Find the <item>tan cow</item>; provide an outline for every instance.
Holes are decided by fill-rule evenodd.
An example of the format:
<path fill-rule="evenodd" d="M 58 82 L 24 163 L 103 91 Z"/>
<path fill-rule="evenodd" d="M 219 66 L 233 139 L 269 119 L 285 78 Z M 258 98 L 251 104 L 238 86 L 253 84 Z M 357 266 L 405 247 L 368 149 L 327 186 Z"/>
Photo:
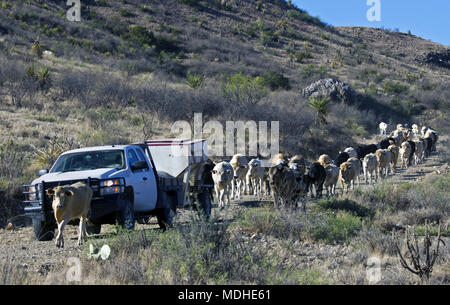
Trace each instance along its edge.
<path fill-rule="evenodd" d="M 414 152 L 414 161 L 415 165 L 418 165 L 419 163 L 423 163 L 424 159 L 423 160 L 424 147 L 423 142 L 419 140 L 415 140 L 414 142 L 416 147 L 414 148 L 416 148 Z"/>
<path fill-rule="evenodd" d="M 324 167 L 325 167 L 330 164 L 332 163 L 332 159 L 326 154 L 324 154 L 319 157 L 318 162 Z"/>
<path fill-rule="evenodd" d="M 78 182 L 69 186 L 60 186 L 53 188 L 47 190 L 47 194 L 53 197 L 52 207 L 54 211 L 54 215 L 58 225 L 58 232 L 55 243 L 57 247 L 64 247 L 63 229 L 72 219 L 80 218 L 79 227 L 79 232 L 78 245 L 81 245 L 87 234 L 86 231 L 86 223 L 91 201 L 93 194 L 92 189 L 84 183 Z"/>
<path fill-rule="evenodd" d="M 390 145 L 388 148 L 388 149 L 391 153 L 391 163 L 390 161 L 391 169 L 391 173 L 395 173 L 396 171 L 397 164 L 399 155 L 399 147 L 395 145 Z"/>
<path fill-rule="evenodd" d="M 378 149 L 375 154 L 377 158 L 377 162 L 378 174 L 381 179 L 383 176 L 383 171 L 385 177 L 388 177 L 390 164 L 391 162 L 391 154 L 390 150 L 386 149 Z"/>
<path fill-rule="evenodd" d="M 249 168 L 247 158 L 241 154 L 235 154 L 230 162 L 234 172 L 234 180 L 232 184 L 232 192 L 231 197 L 241 199 L 241 191 L 245 190 L 246 182 L 246 175 Z"/>
<path fill-rule="evenodd" d="M 280 153 L 276 155 L 272 158 L 271 165 L 272 167 L 281 164 L 287 164 L 288 162 L 288 161 L 287 157 L 283 154 Z"/>
<path fill-rule="evenodd" d="M 350 188 L 354 189 L 354 181 L 356 178 L 355 171 L 353 167 L 353 163 L 348 161 L 346 161 L 340 165 L 340 170 L 339 179 L 342 185 L 343 192 L 348 192 Z"/>
<path fill-rule="evenodd" d="M 401 161 L 401 169 L 408 168 L 408 161 L 412 151 L 410 143 L 406 142 L 403 142 L 399 151 L 399 153 Z"/>
<path fill-rule="evenodd" d="M 291 169 L 298 175 L 302 175 L 305 174 L 306 166 L 306 162 L 304 158 L 300 155 L 296 155 L 291 158 L 290 159 L 288 164 Z"/>

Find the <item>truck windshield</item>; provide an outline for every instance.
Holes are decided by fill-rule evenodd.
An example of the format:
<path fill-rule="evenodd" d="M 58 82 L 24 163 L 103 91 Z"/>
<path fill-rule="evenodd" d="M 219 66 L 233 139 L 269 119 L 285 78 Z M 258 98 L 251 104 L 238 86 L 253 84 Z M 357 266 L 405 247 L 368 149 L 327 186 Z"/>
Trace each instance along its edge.
<path fill-rule="evenodd" d="M 107 168 L 124 169 L 126 166 L 124 156 L 124 152 L 121 150 L 106 150 L 102 151 L 91 151 L 81 152 L 63 155 L 57 160 L 55 164 L 50 171 L 51 173 L 60 172 L 76 171 L 93 170 L 103 168 Z"/>

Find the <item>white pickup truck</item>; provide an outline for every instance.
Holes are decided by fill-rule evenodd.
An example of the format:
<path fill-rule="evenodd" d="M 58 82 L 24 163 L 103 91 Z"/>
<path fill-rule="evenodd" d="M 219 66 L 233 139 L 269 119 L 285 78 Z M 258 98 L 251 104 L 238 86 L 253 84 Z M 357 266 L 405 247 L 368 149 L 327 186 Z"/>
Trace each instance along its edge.
<path fill-rule="evenodd" d="M 80 181 L 86 182 L 94 191 L 87 227 L 89 233 L 99 234 L 102 224 L 119 224 L 129 229 L 134 229 L 135 220 L 143 224 L 152 216 L 156 216 L 159 224 L 162 229 L 172 225 L 172 219 L 178 207 L 196 206 L 209 217 L 211 210 L 210 184 L 205 184 L 209 171 L 205 140 L 175 139 L 165 139 L 163 140 L 153 140 L 127 145 L 117 145 L 82 148 L 65 152 L 58 157 L 50 170 L 44 169 L 39 171 L 39 177 L 29 185 L 24 185 L 25 203 L 25 213 L 32 218 L 35 237 L 39 240 L 52 240 L 56 226 L 56 222 L 53 214 L 51 198 L 47 195 L 46 189 L 60 185 L 67 185 Z"/>

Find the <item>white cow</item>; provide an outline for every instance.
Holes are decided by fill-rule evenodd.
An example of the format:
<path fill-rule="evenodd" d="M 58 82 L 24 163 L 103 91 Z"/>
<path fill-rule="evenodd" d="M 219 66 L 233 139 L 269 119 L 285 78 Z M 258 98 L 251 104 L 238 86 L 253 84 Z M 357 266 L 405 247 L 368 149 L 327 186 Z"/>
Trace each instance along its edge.
<path fill-rule="evenodd" d="M 246 177 L 246 181 L 247 187 L 248 190 L 250 195 L 253 195 L 262 196 L 263 190 L 263 183 L 265 175 L 265 170 L 263 166 L 262 168 L 262 164 L 261 160 L 255 159 L 253 159 L 248 163 L 249 167 Z"/>
<path fill-rule="evenodd" d="M 380 135 L 382 135 L 386 136 L 387 134 L 387 130 L 388 124 L 383 122 L 382 121 L 379 125 L 380 133 Z"/>
<path fill-rule="evenodd" d="M 324 167 L 326 172 L 326 178 L 323 187 L 326 189 L 328 197 L 336 194 L 335 191 L 339 176 L 340 169 L 335 165 L 333 164 L 329 164 Z"/>
<path fill-rule="evenodd" d="M 219 206 L 222 210 L 225 206 L 225 204 L 229 204 L 230 201 L 229 194 L 232 185 L 233 177 L 233 169 L 229 162 L 221 162 L 216 164 L 212 172 L 212 176 L 214 183 L 214 187 Z M 225 201 L 226 198 L 226 203 Z"/>
<path fill-rule="evenodd" d="M 378 163 L 376 155 L 373 153 L 369 153 L 371 154 L 366 155 L 363 160 L 363 168 L 364 176 L 366 184 L 369 176 L 369 184 L 372 183 L 372 178 L 373 176 L 376 183 L 377 179 L 377 167 Z"/>
<path fill-rule="evenodd" d="M 413 139 L 417 139 L 420 135 L 420 133 L 419 128 L 417 124 L 413 124 L 412 127 L 412 129 Z"/>
<path fill-rule="evenodd" d="M 345 149 L 344 152 L 346 152 L 350 157 L 351 158 L 357 158 L 358 154 L 357 156 L 357 151 L 353 148 L 351 147 L 349 147 Z"/>

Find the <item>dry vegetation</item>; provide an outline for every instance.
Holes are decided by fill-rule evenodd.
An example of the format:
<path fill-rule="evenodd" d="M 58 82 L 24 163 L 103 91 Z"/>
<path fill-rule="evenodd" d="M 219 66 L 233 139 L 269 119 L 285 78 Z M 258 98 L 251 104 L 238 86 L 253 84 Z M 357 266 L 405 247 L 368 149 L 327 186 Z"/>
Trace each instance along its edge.
<path fill-rule="evenodd" d="M 177 120 L 190 120 L 195 112 L 203 112 L 203 120 L 251 120 L 280 121 L 281 150 L 295 154 L 300 153 L 312 160 L 324 152 L 334 158 L 338 152 L 377 132 L 379 121 L 427 124 L 443 135 L 449 133 L 450 77 L 448 68 L 423 63 L 427 54 L 449 52 L 447 47 L 410 35 L 386 30 L 355 27 L 332 27 L 283 1 L 229 0 L 180 1 L 170 0 L 82 1 L 82 23 L 68 22 L 65 17 L 65 5 L 60 1 L 2 1 L 0 5 L 0 227 L 6 226 L 6 219 L 21 212 L 20 184 L 31 181 L 37 169 L 48 166 L 58 150 L 48 150 L 55 141 L 65 150 L 71 147 L 134 142 L 145 138 L 170 136 L 170 125 Z M 304 218 L 298 213 L 285 214 L 263 207 L 228 216 L 236 219 L 237 228 L 224 222 L 184 225 L 166 234 L 155 232 L 140 232 L 113 238 L 118 260 L 99 264 L 86 261 L 84 266 L 93 279 L 101 278 L 106 283 L 327 283 L 364 283 L 365 270 L 361 266 L 375 247 L 389 258 L 385 261 L 389 271 L 384 283 L 411 283 L 415 281 L 393 263 L 389 232 L 398 225 L 417 225 L 419 230 L 426 219 L 446 223 L 448 236 L 448 197 L 449 175 L 432 178 L 423 184 L 381 185 L 369 191 L 356 192 L 349 197 L 319 202 L 313 213 Z M 332 77 L 349 83 L 357 92 L 352 102 L 332 102 L 326 105 L 326 120 L 315 120 L 317 112 L 301 94 L 302 88 L 324 77 Z M 439 261 L 432 283 L 448 283 L 449 265 Z M 345 245 L 348 255 L 337 263 L 333 257 L 334 247 L 322 249 L 315 243 Z M 331 264 L 340 266 L 336 272 L 322 264 L 310 269 L 303 260 L 322 255 Z M 5 266 L 0 278 L 7 283 L 24 281 Z M 448 142 L 444 140 L 439 161 L 449 161 Z M 262 235 L 268 246 L 282 247 L 273 254 L 260 247 Z M 306 255 L 297 253 L 299 243 L 314 244 Z M 52 51 L 53 56 L 45 55 L 44 50 Z M 297 266 L 298 272 L 288 272 Z"/>

